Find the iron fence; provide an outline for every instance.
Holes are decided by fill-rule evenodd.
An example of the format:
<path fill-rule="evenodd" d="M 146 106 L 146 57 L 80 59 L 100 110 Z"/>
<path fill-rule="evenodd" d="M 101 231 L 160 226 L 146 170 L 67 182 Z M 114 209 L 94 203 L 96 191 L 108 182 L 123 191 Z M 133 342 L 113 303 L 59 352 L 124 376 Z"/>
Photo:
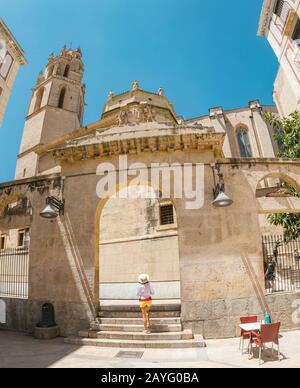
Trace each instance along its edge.
<path fill-rule="evenodd" d="M 19 247 L 21 248 L 4 249 L 0 251 L 0 297 L 8 297 L 13 298 L 28 299 L 28 284 L 29 262 L 29 247 Z"/>
<path fill-rule="evenodd" d="M 289 243 L 284 243 L 284 235 L 264 235 L 262 239 L 264 258 L 265 280 L 267 293 L 284 292 L 291 292 L 300 291 L 300 239 L 298 239 Z"/>

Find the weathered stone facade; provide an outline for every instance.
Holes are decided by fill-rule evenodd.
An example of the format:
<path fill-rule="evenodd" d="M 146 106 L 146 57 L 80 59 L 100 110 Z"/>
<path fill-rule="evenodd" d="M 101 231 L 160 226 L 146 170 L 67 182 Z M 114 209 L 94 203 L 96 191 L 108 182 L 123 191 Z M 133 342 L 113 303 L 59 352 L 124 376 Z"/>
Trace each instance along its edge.
<path fill-rule="evenodd" d="M 292 301 L 298 298 L 298 294 L 266 296 L 261 238 L 261 216 L 273 212 L 300 212 L 300 200 L 296 198 L 257 197 L 257 190 L 271 190 L 266 184 L 267 179 L 281 179 L 300 189 L 300 162 L 275 159 L 276 147 L 272 139 L 272 132 L 265 122 L 263 116 L 264 108 L 256 101 L 250 103 L 248 108 L 225 112 L 220 108 L 211 109 L 209 116 L 186 121 L 177 115 L 161 89 L 158 94 L 144 92 L 135 81 L 131 90 L 117 97 L 111 91 L 100 121 L 82 128 L 68 126 L 60 138 L 49 134 L 49 141 L 36 144 L 34 148 L 28 150 L 28 155 L 34 156 L 34 173 L 29 178 L 0 185 L 0 231 L 30 227 L 29 295 L 27 301 L 7 299 L 8 327 L 31 331 L 39 320 L 42 303 L 49 302 L 55 306 L 57 323 L 63 335 L 75 334 L 79 329 L 87 329 L 94 319 L 102 299 L 132 299 L 134 295 L 128 291 L 135 283 L 138 274 L 144 270 L 149 273 L 157 292 L 156 299 L 180 299 L 184 327 L 210 338 L 236 336 L 239 317 L 246 314 L 264 314 L 267 309 L 288 328 L 295 327 L 291 319 L 293 310 Z M 170 166 L 192 166 L 192 183 L 197 183 L 197 166 L 203 168 L 201 191 L 204 198 L 203 205 L 193 209 L 186 206 L 191 199 L 185 193 L 181 198 L 175 195 L 178 180 L 172 180 L 168 198 L 140 199 L 117 199 L 112 195 L 129 187 L 148 187 L 160 193 L 161 181 L 155 187 L 146 172 L 166 164 Z M 212 205 L 215 184 L 213 172 L 216 162 L 222 172 L 227 194 L 233 199 L 233 205 L 227 208 L 217 208 Z M 65 200 L 65 213 L 52 221 L 39 217 L 48 195 Z M 32 207 L 31 214 L 8 216 L 5 212 L 7 205 L 24 196 L 29 199 Z M 116 172 L 113 192 L 107 193 L 100 198 L 97 192 L 101 178 L 110 170 Z M 159 207 L 166 202 L 175 208 L 173 224 L 164 226 L 160 224 Z M 120 158 L 127 155 L 127 166 L 120 167 Z M 27 141 L 30 131 L 25 131 L 23 141 Z M 23 155 L 17 168 L 22 171 Z M 38 125 L 46 133 L 50 128 Z M 57 112 L 64 117 L 64 109 Z M 99 166 L 106 164 L 99 174 Z M 122 172 L 127 174 L 126 183 Z M 48 174 L 54 169 L 57 174 Z"/>

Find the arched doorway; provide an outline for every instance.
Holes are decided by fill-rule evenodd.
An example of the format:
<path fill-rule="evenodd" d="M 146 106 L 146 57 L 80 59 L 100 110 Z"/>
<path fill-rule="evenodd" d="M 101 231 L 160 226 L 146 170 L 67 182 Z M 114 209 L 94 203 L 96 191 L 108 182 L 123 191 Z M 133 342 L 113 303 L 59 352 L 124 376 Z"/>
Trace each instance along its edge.
<path fill-rule="evenodd" d="M 107 200 L 101 212 L 99 228 L 99 288 L 100 300 L 136 300 L 136 294 L 137 276 L 142 273 L 148 273 L 154 286 L 157 300 L 180 300 L 180 280 L 178 235 L 176 211 L 171 201 L 156 199 L 148 195 L 152 189 L 147 186 L 131 186 L 129 198 L 123 198 L 126 189 L 120 191 L 118 195 Z"/>

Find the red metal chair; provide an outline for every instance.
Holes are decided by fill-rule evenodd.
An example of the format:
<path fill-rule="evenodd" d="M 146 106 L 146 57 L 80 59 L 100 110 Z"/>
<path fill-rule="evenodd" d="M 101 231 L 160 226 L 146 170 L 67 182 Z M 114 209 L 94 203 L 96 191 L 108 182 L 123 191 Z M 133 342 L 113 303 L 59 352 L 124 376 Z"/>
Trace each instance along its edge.
<path fill-rule="evenodd" d="M 253 357 L 252 344 L 255 344 L 257 348 L 258 346 L 259 348 L 259 362 L 261 366 L 261 362 L 262 350 L 264 349 L 264 345 L 268 343 L 272 343 L 272 355 L 274 355 L 274 342 L 278 347 L 278 358 L 280 362 L 280 353 L 279 338 L 279 334 L 281 323 L 275 323 L 273 324 L 263 325 L 261 326 L 261 330 L 259 333 L 255 332 L 252 332 L 250 338 L 251 354 Z"/>
<path fill-rule="evenodd" d="M 241 330 L 241 335 L 240 340 L 239 349 L 241 349 L 241 343 L 242 345 L 242 354 L 244 351 L 244 341 L 249 339 L 250 341 L 251 333 L 242 329 Z M 241 317 L 240 319 L 240 323 L 242 324 L 257 323 L 258 321 L 258 316 L 251 316 L 247 317 Z"/>

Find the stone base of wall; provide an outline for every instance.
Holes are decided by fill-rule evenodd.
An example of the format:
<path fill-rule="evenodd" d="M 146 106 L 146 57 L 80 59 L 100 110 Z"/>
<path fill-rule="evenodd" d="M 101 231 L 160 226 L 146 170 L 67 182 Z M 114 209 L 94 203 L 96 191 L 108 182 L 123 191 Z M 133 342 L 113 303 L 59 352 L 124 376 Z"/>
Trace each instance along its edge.
<path fill-rule="evenodd" d="M 42 304 L 49 302 L 54 305 L 56 322 L 60 329 L 61 336 L 65 336 L 76 335 L 81 330 L 90 328 L 90 324 L 94 319 L 87 303 L 73 303 L 45 301 L 37 301 L 6 298 L 0 298 L 6 303 L 6 324 L 2 327 L 10 330 L 21 331 L 33 334 L 34 329 L 41 319 Z"/>
<path fill-rule="evenodd" d="M 6 310 L 6 324 L 1 327 L 5 328 L 5 329 L 17 331 L 28 332 L 28 300 L 17 299 L 5 298 L 1 298 L 2 301 L 4 301 Z"/>
<path fill-rule="evenodd" d="M 265 312 L 259 303 L 256 297 L 231 300 L 217 300 L 205 302 L 182 302 L 182 316 L 184 328 L 193 330 L 194 334 L 200 334 L 206 339 L 215 339 L 239 337 L 240 333 L 239 325 L 241 316 L 258 315 L 260 319 L 263 319 Z M 274 322 L 281 322 L 281 330 L 295 330 L 300 329 L 300 293 L 294 293 L 292 294 L 286 294 L 270 295 L 266 296 L 265 301 L 268 305 Z M 298 319 L 295 318 L 298 308 Z M 298 307 L 295 303 L 299 300 Z"/>
<path fill-rule="evenodd" d="M 201 334 L 206 339 L 229 338 L 237 337 L 240 335 L 239 324 L 241 316 L 258 315 L 261 320 L 265 314 L 256 297 L 231 300 L 217 300 L 205 302 L 182 302 L 182 315 L 183 325 L 185 329 L 192 329 L 195 334 Z M 60 329 L 62 336 L 76 335 L 81 330 L 88 330 L 91 323 L 94 319 L 90 311 L 87 303 L 74 303 L 43 301 L 37 301 L 2 298 L 6 305 L 6 324 L 0 326 L 7 329 L 26 332 L 32 334 L 35 327 L 41 318 L 41 308 L 44 303 L 49 302 L 54 305 L 56 317 L 56 322 Z M 281 330 L 291 330 L 300 329 L 300 293 L 293 293 L 291 294 L 275 294 L 266 296 L 265 303 L 268 305 L 274 322 L 281 321 Z"/>
<path fill-rule="evenodd" d="M 300 292 L 296 293 L 285 294 L 271 295 L 267 295 L 266 299 L 271 311 L 273 321 L 277 322 L 281 322 L 281 329 L 286 330 L 300 329 Z"/>

